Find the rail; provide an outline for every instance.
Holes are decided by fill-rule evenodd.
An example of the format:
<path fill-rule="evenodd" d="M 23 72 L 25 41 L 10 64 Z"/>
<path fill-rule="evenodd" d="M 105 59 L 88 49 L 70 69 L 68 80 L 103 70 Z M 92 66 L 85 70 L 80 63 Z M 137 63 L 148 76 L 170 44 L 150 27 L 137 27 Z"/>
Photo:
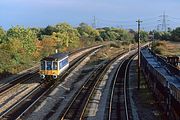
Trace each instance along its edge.
<path fill-rule="evenodd" d="M 119 65 L 115 74 L 114 80 L 112 84 L 112 87 L 110 95 L 108 114 L 108 120 L 115 119 L 119 119 L 128 120 L 130 119 L 128 109 L 128 102 L 127 85 L 128 79 L 127 77 L 128 73 L 129 65 L 136 55 L 134 54 L 127 58 L 123 59 L 121 63 Z"/>
<path fill-rule="evenodd" d="M 44 86 L 39 86 L 17 103 L 10 108 L 4 113 L 0 116 L 0 119 L 4 118 L 5 119 L 19 119 L 21 118 L 32 109 L 34 108 L 32 107 L 39 103 L 42 99 L 55 89 L 62 81 L 58 81 L 54 84 L 48 84 Z M 70 63 L 70 67 L 69 68 L 61 77 L 62 80 L 65 79 L 66 76 L 81 62 L 90 54 L 94 51 L 95 51 L 101 47 L 88 51 L 90 52 L 85 53 L 77 58 L 73 61 Z"/>
<path fill-rule="evenodd" d="M 84 119 L 84 116 L 85 110 L 90 99 L 95 89 L 95 88 L 99 82 L 102 78 L 102 77 L 108 69 L 113 62 L 118 59 L 121 55 L 125 53 L 124 51 L 123 53 L 122 53 L 111 60 L 103 64 L 94 71 L 84 84 L 79 90 L 78 92 L 73 98 L 64 110 L 60 115 L 59 117 L 61 120 L 68 119 L 75 119 L 79 120 L 80 119 Z"/>

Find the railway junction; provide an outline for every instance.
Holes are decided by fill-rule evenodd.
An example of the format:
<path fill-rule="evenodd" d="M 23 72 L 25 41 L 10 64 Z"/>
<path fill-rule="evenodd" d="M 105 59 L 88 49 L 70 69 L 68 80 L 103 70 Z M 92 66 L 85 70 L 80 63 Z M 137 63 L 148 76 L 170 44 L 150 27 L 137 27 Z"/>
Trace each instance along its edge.
<path fill-rule="evenodd" d="M 61 81 L 57 81 L 52 85 L 44 85 L 40 82 L 36 72 L 34 73 L 31 72 L 27 77 L 28 81 L 23 77 L 20 78 L 24 79 L 14 83 L 10 86 L 4 88 L 2 84 L 0 96 L 3 97 L 0 107 L 1 108 L 0 119 L 8 120 L 11 119 L 25 119 L 32 120 L 37 119 L 42 120 L 51 119 L 49 120 L 62 119 L 74 119 L 101 120 L 105 119 L 112 120 L 116 119 L 129 120 L 137 120 L 144 119 L 148 120 L 169 119 L 179 119 L 180 117 L 179 111 L 180 101 L 180 81 L 179 70 L 174 68 L 157 56 L 148 48 L 142 48 L 141 53 L 141 76 L 140 89 L 138 89 L 137 64 L 137 50 L 135 45 L 132 50 L 124 49 L 118 49 L 107 45 L 105 46 L 101 46 L 89 48 L 73 53 L 70 57 L 71 61 L 69 69 L 60 77 Z M 6 91 L 11 89 L 17 89 L 17 92 L 12 95 Z M 18 100 L 12 102 L 7 100 L 16 99 L 18 95 Z M 23 95 L 23 90 L 27 92 Z M 37 92 L 36 89 L 39 89 Z"/>

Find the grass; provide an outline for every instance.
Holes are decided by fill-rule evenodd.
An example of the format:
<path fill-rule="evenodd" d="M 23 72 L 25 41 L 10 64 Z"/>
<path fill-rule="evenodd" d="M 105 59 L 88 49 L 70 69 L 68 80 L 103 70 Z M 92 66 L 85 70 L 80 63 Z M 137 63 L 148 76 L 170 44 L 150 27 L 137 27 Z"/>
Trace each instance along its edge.
<path fill-rule="evenodd" d="M 124 46 L 119 43 L 113 42 L 111 42 L 111 43 L 101 49 L 94 55 L 93 55 L 88 63 L 92 64 L 91 65 L 99 63 L 105 60 L 108 60 L 112 58 L 118 54 L 123 51 L 124 47 Z"/>
<path fill-rule="evenodd" d="M 154 44 L 153 49 L 155 52 L 155 53 L 165 56 L 172 56 L 176 55 L 180 56 L 180 43 L 176 42 L 162 41 L 158 41 Z"/>

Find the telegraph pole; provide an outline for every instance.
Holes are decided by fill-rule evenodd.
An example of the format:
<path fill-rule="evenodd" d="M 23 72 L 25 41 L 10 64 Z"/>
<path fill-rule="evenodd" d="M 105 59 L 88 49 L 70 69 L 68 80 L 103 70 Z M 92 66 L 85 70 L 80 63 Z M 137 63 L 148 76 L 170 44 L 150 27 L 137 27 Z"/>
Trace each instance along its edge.
<path fill-rule="evenodd" d="M 136 21 L 138 24 L 138 89 L 140 89 L 140 23 L 142 22 L 139 18 L 138 21 Z"/>

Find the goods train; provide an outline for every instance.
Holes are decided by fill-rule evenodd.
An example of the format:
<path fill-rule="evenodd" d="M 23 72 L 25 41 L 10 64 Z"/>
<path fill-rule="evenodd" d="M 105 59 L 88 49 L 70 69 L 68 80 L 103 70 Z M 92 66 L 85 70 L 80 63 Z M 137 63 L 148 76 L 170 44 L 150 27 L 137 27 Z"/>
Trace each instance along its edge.
<path fill-rule="evenodd" d="M 174 115 L 174 119 L 180 119 L 180 83 L 179 70 L 175 71 L 174 68 L 168 67 L 168 64 L 166 64 L 157 56 L 151 51 L 149 49 L 145 48 L 146 49 L 141 50 L 141 66 L 143 70 L 143 71 L 146 75 L 146 77 L 150 86 L 150 87 L 154 93 L 155 96 L 157 96 L 157 100 L 161 103 L 167 113 L 171 111 L 176 115 Z M 160 61 L 162 62 L 157 62 Z M 167 69 L 168 68 L 170 69 Z"/>
<path fill-rule="evenodd" d="M 57 53 L 52 55 L 51 55 L 42 59 L 41 58 L 40 74 L 41 79 L 47 81 L 47 82 L 54 81 L 57 79 L 58 79 L 59 76 L 69 67 L 68 54 L 64 53 Z"/>

